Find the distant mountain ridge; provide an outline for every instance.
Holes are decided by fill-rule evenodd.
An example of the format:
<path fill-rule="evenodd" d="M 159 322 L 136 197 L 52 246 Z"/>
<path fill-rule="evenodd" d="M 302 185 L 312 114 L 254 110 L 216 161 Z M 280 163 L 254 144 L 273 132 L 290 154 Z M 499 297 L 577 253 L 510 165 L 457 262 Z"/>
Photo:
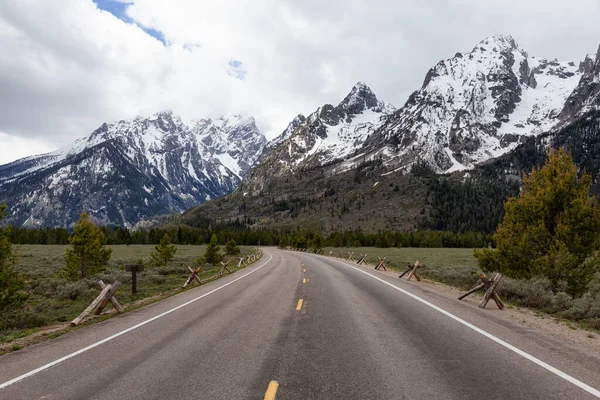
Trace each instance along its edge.
<path fill-rule="evenodd" d="M 264 181 L 309 168 L 316 168 L 341 162 L 361 149 L 366 139 L 378 129 L 388 115 L 396 110 L 393 106 L 379 100 L 364 82 L 358 82 L 338 105 L 325 104 L 306 117 L 301 114 L 296 117 L 281 134 L 269 143 L 259 164 L 246 176 L 244 188 L 252 186 L 249 190 L 256 192 L 262 186 Z"/>
<path fill-rule="evenodd" d="M 435 172 L 442 173 L 472 168 L 477 164 L 502 155 L 515 148 L 525 137 L 538 135 L 548 131 L 561 122 L 561 113 L 569 96 L 577 87 L 583 72 L 574 62 L 549 61 L 545 59 L 529 56 L 511 36 L 497 35 L 481 41 L 471 52 L 465 54 L 457 53 L 455 57 L 441 61 L 427 73 L 422 87 L 411 95 L 406 104 L 390 117 L 385 124 L 368 141 L 365 152 L 381 151 L 384 146 L 388 161 L 398 167 L 408 167 L 417 160 L 424 160 Z"/>
<path fill-rule="evenodd" d="M 10 206 L 7 222 L 18 226 L 71 226 L 77 219 L 80 212 L 87 211 L 98 223 L 131 227 L 141 220 L 156 215 L 182 211 L 202 202 L 225 195 L 236 188 L 244 175 L 258 159 L 266 143 L 266 139 L 256 126 L 253 119 L 235 115 L 214 120 L 206 119 L 185 123 L 171 112 L 161 112 L 149 117 L 103 124 L 88 137 L 77 140 L 72 146 L 47 154 L 24 158 L 0 167 L 0 201 L 6 201 Z"/>
<path fill-rule="evenodd" d="M 221 220 L 253 221 L 253 225 L 292 228 L 298 226 L 329 231 L 360 228 L 366 230 L 427 228 L 460 230 L 469 229 L 492 231 L 503 213 L 502 206 L 507 197 L 517 192 L 521 175 L 542 162 L 547 146 L 569 146 L 578 162 L 594 175 L 595 182 L 599 182 L 600 158 L 596 153 L 600 104 L 600 48 L 596 55 L 589 55 L 581 62 L 550 60 L 529 55 L 511 36 L 497 35 L 481 41 L 469 52 L 439 62 L 426 74 L 422 86 L 411 95 L 404 106 L 395 110 L 384 105 L 364 83 L 358 83 L 338 106 L 324 105 L 309 116 L 298 115 L 279 136 L 268 145 L 260 161 L 244 178 L 238 191 L 227 197 L 195 207 L 182 215 L 180 221 L 193 225 L 196 220 L 209 217 Z"/>
<path fill-rule="evenodd" d="M 535 152 L 535 162 L 540 162 L 540 146 L 567 144 L 578 151 L 575 158 L 596 171 L 595 140 L 600 102 L 600 49 L 580 62 L 550 60 L 529 55 L 511 36 L 495 35 L 480 42 L 469 52 L 440 61 L 426 73 L 422 84 L 399 109 L 380 100 L 364 82 L 358 82 L 337 105 L 324 104 L 308 115 L 298 114 L 278 136 L 268 143 L 251 118 L 236 115 L 187 123 L 167 111 L 150 117 L 106 124 L 68 148 L 45 155 L 30 157 L 0 167 L 0 200 L 10 203 L 9 223 L 28 226 L 70 226 L 82 209 L 90 212 L 99 223 L 131 226 L 160 214 L 178 213 L 201 203 L 181 218 L 192 225 L 194 216 L 232 220 L 252 220 L 264 225 L 302 221 L 313 224 L 314 215 L 327 219 L 326 229 L 346 229 L 359 221 L 391 230 L 397 221 L 402 221 L 402 229 L 416 226 L 413 219 L 427 218 L 432 188 L 420 177 L 434 175 L 443 180 L 448 174 L 459 181 L 469 176 L 481 176 L 495 160 L 515 160 L 515 154 Z M 507 163 L 506 172 L 494 173 L 494 188 L 499 188 L 533 165 L 533 160 L 523 168 Z M 389 209 L 390 216 L 364 217 L 360 207 L 377 204 L 378 210 Z M 386 186 L 384 199 L 372 200 Z M 355 213 L 355 219 L 344 222 L 345 215 Z M 233 193 L 210 204 L 200 204 Z M 574 133 L 572 138 L 565 137 L 566 132 Z"/>

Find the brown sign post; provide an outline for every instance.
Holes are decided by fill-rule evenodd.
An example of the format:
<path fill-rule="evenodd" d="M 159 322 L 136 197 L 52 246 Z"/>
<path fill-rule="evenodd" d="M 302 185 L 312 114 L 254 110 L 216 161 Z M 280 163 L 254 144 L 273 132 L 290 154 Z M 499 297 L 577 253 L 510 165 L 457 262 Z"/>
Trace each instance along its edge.
<path fill-rule="evenodd" d="M 129 265 L 125 265 L 125 270 L 132 273 L 132 294 L 136 294 L 137 292 L 137 280 L 136 278 L 137 272 L 140 272 L 144 270 L 144 265 L 142 264 L 127 264 Z"/>

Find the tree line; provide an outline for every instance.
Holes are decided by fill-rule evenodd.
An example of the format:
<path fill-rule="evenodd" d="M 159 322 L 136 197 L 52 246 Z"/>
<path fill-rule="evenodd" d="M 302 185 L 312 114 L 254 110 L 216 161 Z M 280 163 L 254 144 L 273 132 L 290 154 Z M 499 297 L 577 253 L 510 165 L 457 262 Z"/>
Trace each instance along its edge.
<path fill-rule="evenodd" d="M 322 238 L 322 245 L 333 247 L 390 247 L 469 248 L 494 246 L 493 235 L 476 232 L 456 232 L 429 230 L 407 231 L 381 231 L 374 233 L 366 233 L 359 230 L 350 230 L 325 234 L 320 232 L 273 229 L 253 229 L 246 227 L 217 226 L 213 228 L 194 228 L 185 226 L 132 231 L 126 228 L 116 227 L 112 228 L 101 226 L 100 230 L 106 239 L 107 245 L 138 244 L 159 244 L 164 235 L 168 235 L 172 244 L 187 245 L 199 245 L 209 243 L 215 234 L 220 245 L 224 245 L 231 240 L 240 245 L 256 246 L 261 245 L 279 245 L 282 239 L 289 243 L 293 237 L 310 239 L 317 235 Z M 15 244 L 47 244 L 68 245 L 72 232 L 64 228 L 45 228 L 31 229 L 10 227 L 6 233 L 8 239 Z"/>

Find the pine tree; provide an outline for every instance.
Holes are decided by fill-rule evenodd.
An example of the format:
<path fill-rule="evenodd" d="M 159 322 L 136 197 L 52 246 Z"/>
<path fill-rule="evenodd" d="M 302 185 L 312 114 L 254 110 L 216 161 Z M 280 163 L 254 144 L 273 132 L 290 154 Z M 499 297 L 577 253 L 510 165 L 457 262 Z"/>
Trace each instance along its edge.
<path fill-rule="evenodd" d="M 155 246 L 155 251 L 150 254 L 150 261 L 152 265 L 157 266 L 167 266 L 168 262 L 172 261 L 174 257 L 177 250 L 175 245 L 171 244 L 169 235 L 165 233 L 161 240 L 159 244 Z"/>
<path fill-rule="evenodd" d="M 312 238 L 311 243 L 311 248 L 314 252 L 323 248 L 323 241 L 321 237 L 318 233 L 315 233 Z"/>
<path fill-rule="evenodd" d="M 217 235 L 213 234 L 203 256 L 203 261 L 214 265 L 223 259 L 223 255 L 220 252 L 220 248 Z"/>
<path fill-rule="evenodd" d="M 113 249 L 105 247 L 106 241 L 106 237 L 100 228 L 99 228 L 90 220 L 88 215 L 84 211 L 81 215 L 75 227 L 73 234 L 69 239 L 72 248 L 66 250 L 66 265 L 61 271 L 63 276 L 70 280 L 76 280 L 85 278 L 91 276 L 104 269 L 110 258 Z"/>
<path fill-rule="evenodd" d="M 280 239 L 278 247 L 281 249 L 285 249 L 288 245 L 288 240 L 287 236 L 283 235 Z"/>
<path fill-rule="evenodd" d="M 235 255 L 240 254 L 240 250 L 235 241 L 235 240 L 232 239 L 228 241 L 225 246 L 225 254 L 231 255 Z"/>
<path fill-rule="evenodd" d="M 12 246 L 12 244 L 7 236 L 5 229 L 0 229 L 0 314 L 23 303 L 27 299 L 27 294 L 22 291 L 24 284 L 24 280 L 22 276 L 16 272 L 13 268 L 17 261 L 17 255 Z M 0 204 L 0 221 L 4 215 L 4 211 L 6 207 L 4 204 Z"/>
<path fill-rule="evenodd" d="M 600 241 L 600 210 L 597 200 L 590 196 L 591 176 L 584 172 L 578 177 L 577 169 L 568 153 L 561 149 L 557 151 L 551 150 L 546 163 L 542 168 L 534 169 L 531 174 L 523 179 L 523 189 L 519 197 L 510 198 L 505 205 L 505 216 L 496 233 L 497 251 L 486 249 L 474 252 L 482 269 L 486 271 L 496 270 L 512 277 L 529 279 L 535 276 L 547 276 L 557 290 L 561 282 L 566 282 L 568 292 L 573 295 L 582 294 L 595 272 L 599 270 L 599 258 L 597 252 Z"/>

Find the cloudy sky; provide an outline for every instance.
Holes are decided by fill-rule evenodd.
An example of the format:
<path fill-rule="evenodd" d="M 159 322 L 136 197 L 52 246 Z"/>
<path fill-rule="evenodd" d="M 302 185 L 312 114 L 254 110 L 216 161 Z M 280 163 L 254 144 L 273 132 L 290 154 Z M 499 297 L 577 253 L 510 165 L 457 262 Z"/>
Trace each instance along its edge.
<path fill-rule="evenodd" d="M 53 150 L 89 134 L 103 122 L 149 115 L 157 111 L 170 109 L 188 119 L 240 112 L 255 116 L 260 129 L 270 138 L 281 132 L 292 118 L 300 112 L 307 114 L 323 103 L 338 103 L 357 81 L 365 81 L 382 100 L 401 107 L 411 92 L 420 86 L 428 69 L 440 60 L 472 49 L 481 39 L 498 33 L 511 34 L 529 54 L 578 62 L 588 53 L 595 52 L 600 42 L 600 0 L 404 0 L 335 0 L 168 0 L 21 0 L 0 2 L 0 164 L 28 155 Z"/>

